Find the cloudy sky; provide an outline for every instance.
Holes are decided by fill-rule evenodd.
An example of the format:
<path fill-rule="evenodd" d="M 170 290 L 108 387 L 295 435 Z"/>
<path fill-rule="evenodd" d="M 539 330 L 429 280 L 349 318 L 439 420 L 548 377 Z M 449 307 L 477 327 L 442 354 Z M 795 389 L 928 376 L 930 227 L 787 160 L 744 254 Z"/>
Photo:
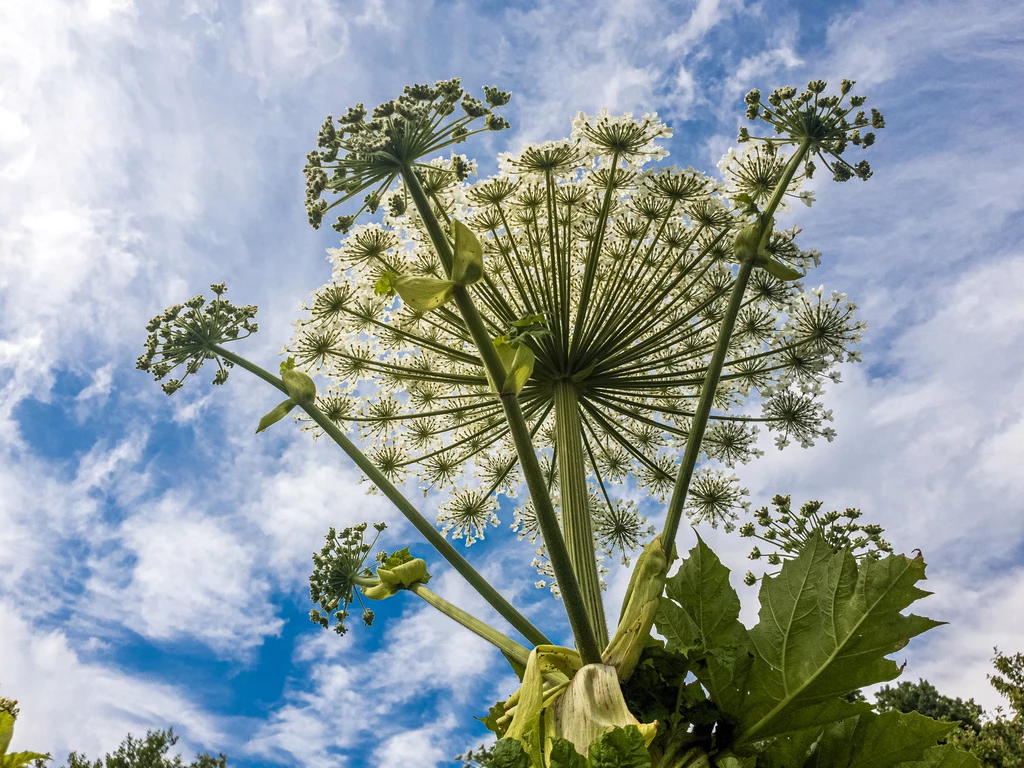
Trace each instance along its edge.
<path fill-rule="evenodd" d="M 0 691 L 22 701 L 14 748 L 100 755 L 128 733 L 173 726 L 185 751 L 224 751 L 240 766 L 388 763 L 399 758 L 439 766 L 486 734 L 471 718 L 510 690 L 511 678 L 497 653 L 411 602 L 387 601 L 374 628 L 338 638 L 307 621 L 309 560 L 328 527 L 381 519 L 394 521 L 393 541 L 416 539 L 379 497 L 366 496 L 344 455 L 287 427 L 254 437 L 253 425 L 280 397 L 238 372 L 223 390 L 194 385 L 170 399 L 134 368 L 151 315 L 224 279 L 238 302 L 260 304 L 260 334 L 245 344 L 245 355 L 274 368 L 301 300 L 330 276 L 325 254 L 337 235 L 306 226 L 301 168 L 325 114 L 391 98 L 406 84 L 459 75 L 470 88 L 493 83 L 513 91 L 512 130 L 467 147 L 487 172 L 497 152 L 565 134 L 576 110 L 657 111 L 675 128 L 670 161 L 711 171 L 735 135 L 746 90 L 849 76 L 887 116 L 868 184 L 819 182 L 815 208 L 798 212 L 805 245 L 825 253 L 815 279 L 856 299 L 869 326 L 860 363 L 827 393 L 839 435 L 833 444 L 775 451 L 739 471 L 757 506 L 779 492 L 862 509 L 902 551 L 923 549 L 934 593 L 919 610 L 951 623 L 910 644 L 905 675 L 994 708 L 999 699 L 985 682 L 992 650 L 1024 651 L 1024 218 L 1024 144 L 1013 137 L 1024 122 L 1024 8 L 1001 0 L 801 3 L 782 0 L 451 2 L 420 0 L 6 0 L 0 6 Z M 532 589 L 531 551 L 504 527 L 468 555 L 540 624 L 565 640 L 558 605 Z M 709 531 L 754 616 L 753 591 L 739 585 L 747 543 Z M 488 612 L 458 578 L 435 562 L 436 591 L 483 616 Z M 617 605 L 625 580 L 615 571 L 607 599 Z"/>

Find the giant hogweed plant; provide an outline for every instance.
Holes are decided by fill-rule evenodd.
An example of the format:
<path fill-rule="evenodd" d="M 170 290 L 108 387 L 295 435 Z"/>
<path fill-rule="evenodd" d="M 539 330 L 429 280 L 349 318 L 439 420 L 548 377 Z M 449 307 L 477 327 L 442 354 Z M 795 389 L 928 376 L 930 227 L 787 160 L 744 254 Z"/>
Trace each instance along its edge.
<path fill-rule="evenodd" d="M 825 82 L 746 95 L 747 117 L 774 129 L 765 137 L 741 129 L 742 150 L 722 160 L 723 181 L 688 168 L 643 167 L 667 154 L 659 144 L 671 131 L 655 116 L 576 115 L 571 137 L 500 156 L 497 175 L 471 184 L 475 163 L 449 149 L 479 132 L 505 129 L 508 94 L 491 87 L 477 100 L 455 80 L 411 87 L 369 113 L 361 104 L 325 121 L 306 168 L 309 223 L 318 228 L 334 207 L 353 202 L 333 225 L 345 238 L 332 254 L 333 280 L 312 295 L 277 377 L 226 347 L 256 331 L 255 307 L 232 305 L 223 285 L 154 317 L 140 365 L 173 393 L 208 360 L 216 363 L 215 385 L 236 365 L 260 377 L 287 397 L 259 422 L 261 432 L 295 410 L 305 427 L 334 441 L 446 561 L 521 635 L 518 641 L 430 591 L 427 563 L 404 548 L 367 562 L 378 538 L 366 541 L 367 524 L 329 533 L 310 580 L 314 622 L 342 633 L 354 605 L 371 624 L 371 602 L 410 592 L 500 649 L 522 682 L 515 694 L 493 707 L 484 722 L 500 737 L 489 760 L 498 766 L 812 766 L 968 765 L 963 754 L 936 745 L 948 726 L 918 716 L 875 712 L 842 698 L 852 690 L 896 677 L 899 668 L 886 657 L 936 622 L 900 613 L 922 595 L 923 560 L 889 553 L 878 529 L 836 515 L 757 515 L 762 534 L 747 524 L 741 532 L 779 546 L 768 559 L 782 568 L 761 582 L 761 621 L 749 631 L 738 620 L 739 601 L 715 555 L 700 541 L 669 579 L 682 518 L 733 529 L 746 494 L 728 472 L 699 465 L 702 457 L 729 468 L 754 458 L 757 428 L 775 431 L 778 446 L 833 438 L 821 388 L 840 362 L 855 360 L 861 325 L 844 295 L 801 287 L 820 254 L 797 246 L 798 229 L 778 230 L 774 215 L 794 200 L 812 201 L 799 187 L 820 162 L 838 181 L 870 177 L 868 162 L 846 160 L 848 147 L 869 147 L 885 121 L 843 82 L 838 95 L 827 95 Z M 535 545 L 540 582 L 561 597 L 576 647 L 557 646 L 479 574 L 448 539 L 476 542 L 496 519 L 501 495 L 516 498 L 513 528 Z M 601 564 L 608 555 L 628 556 L 641 548 L 620 613 L 610 630 L 601 599 Z M 398 487 L 412 479 L 443 494 L 436 527 Z M 623 490 L 633 484 L 666 509 L 658 536 Z M 363 215 L 379 214 L 380 222 L 356 224 Z M 320 393 L 310 373 L 329 382 Z"/>

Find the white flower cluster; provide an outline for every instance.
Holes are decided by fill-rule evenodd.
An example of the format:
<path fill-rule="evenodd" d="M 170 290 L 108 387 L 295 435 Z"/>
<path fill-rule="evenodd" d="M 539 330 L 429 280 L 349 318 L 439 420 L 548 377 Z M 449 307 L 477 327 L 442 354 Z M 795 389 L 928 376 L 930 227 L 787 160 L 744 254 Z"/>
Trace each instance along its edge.
<path fill-rule="evenodd" d="M 470 162 L 459 155 L 420 166 L 419 179 L 441 223 L 456 219 L 471 227 L 484 247 L 485 278 L 469 290 L 492 337 L 515 335 L 535 353 L 533 373 L 517 396 L 559 502 L 555 393 L 570 394 L 580 426 L 576 449 L 584 456 L 597 549 L 627 557 L 652 533 L 644 515 L 616 489 L 630 476 L 650 498 L 664 503 L 671 490 L 734 275 L 731 241 L 741 217 L 722 195 L 743 191 L 756 201 L 785 158 L 747 153 L 726 158 L 724 185 L 690 168 L 642 168 L 668 154 L 658 142 L 672 133 L 653 114 L 637 119 L 605 113 L 575 117 L 571 139 L 527 146 L 520 153 L 503 155 L 496 176 L 472 183 L 461 181 Z M 382 199 L 383 222 L 354 227 L 331 254 L 333 280 L 312 294 L 288 351 L 303 368 L 333 382 L 321 399 L 322 410 L 370 444 L 373 460 L 396 484 L 413 477 L 424 488 L 451 489 L 438 518 L 444 532 L 471 545 L 497 522 L 498 495 L 514 496 L 521 481 L 506 422 L 461 316 L 449 303 L 428 311 L 416 311 L 386 289 L 395 276 L 447 277 L 417 212 L 400 187 Z M 820 405 L 820 381 L 836 376 L 835 365 L 851 359 L 862 327 L 842 295 L 811 292 L 755 269 L 744 300 L 703 447 L 706 457 L 731 467 L 755 457 L 758 424 L 805 444 L 833 434 L 824 424 L 831 415 Z M 729 526 L 744 497 L 732 475 L 705 468 L 695 479 L 689 507 L 691 519 Z M 775 258 L 812 269 L 820 255 L 796 247 L 797 230 L 773 233 L 767 249 Z M 516 509 L 514 528 L 533 542 L 537 526 L 528 500 Z"/>

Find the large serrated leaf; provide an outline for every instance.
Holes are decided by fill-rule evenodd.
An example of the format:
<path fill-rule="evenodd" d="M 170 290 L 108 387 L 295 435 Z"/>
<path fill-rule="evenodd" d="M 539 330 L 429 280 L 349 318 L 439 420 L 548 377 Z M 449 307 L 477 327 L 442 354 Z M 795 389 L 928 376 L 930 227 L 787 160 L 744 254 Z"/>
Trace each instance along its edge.
<path fill-rule="evenodd" d="M 637 726 L 629 726 L 624 728 L 617 728 L 607 732 L 590 744 L 588 751 L 588 761 L 590 768 L 649 768 L 651 761 L 643 736 Z"/>
<path fill-rule="evenodd" d="M 810 539 L 798 557 L 786 562 L 777 577 L 764 580 L 760 593 L 761 609 L 758 624 L 749 634 L 755 656 L 747 683 L 747 694 L 740 717 L 736 745 L 740 747 L 775 735 L 842 718 L 843 703 L 837 697 L 863 686 L 894 679 L 900 673 L 896 663 L 884 657 L 902 648 L 914 636 L 941 623 L 899 612 L 927 593 L 914 585 L 925 576 L 923 559 L 894 555 L 880 561 L 866 561 L 859 567 L 849 552 L 833 553 L 818 533 Z M 835 708 L 834 716 L 824 719 L 821 710 Z"/>
<path fill-rule="evenodd" d="M 882 714 L 870 713 L 829 725 L 825 728 L 813 757 L 804 764 L 804 768 L 890 768 L 904 762 L 918 760 L 955 726 L 947 722 L 937 721 L 917 713 L 886 712 Z"/>
<path fill-rule="evenodd" d="M 740 600 L 729 582 L 730 572 L 698 536 L 697 546 L 692 549 L 677 573 L 666 582 L 666 597 L 662 602 L 656 623 L 659 632 L 669 640 L 668 649 L 687 654 L 690 659 L 702 661 L 693 671 L 707 689 L 711 699 L 719 710 L 730 715 L 737 714 L 741 706 L 745 677 L 751 661 L 747 631 L 739 621 Z"/>
<path fill-rule="evenodd" d="M 491 764 L 494 768 L 530 768 L 530 758 L 523 748 L 519 741 L 509 738 L 502 738 L 497 741 L 494 748 Z"/>
<path fill-rule="evenodd" d="M 547 757 L 549 764 L 549 768 L 588 768 L 588 760 L 577 752 L 571 742 L 567 740 L 559 738 L 555 738 L 552 742 Z"/>
<path fill-rule="evenodd" d="M 951 745 L 947 744 L 933 747 L 925 751 L 923 758 L 919 761 L 900 763 L 896 768 L 982 768 L 983 764 L 975 755 L 961 750 Z"/>

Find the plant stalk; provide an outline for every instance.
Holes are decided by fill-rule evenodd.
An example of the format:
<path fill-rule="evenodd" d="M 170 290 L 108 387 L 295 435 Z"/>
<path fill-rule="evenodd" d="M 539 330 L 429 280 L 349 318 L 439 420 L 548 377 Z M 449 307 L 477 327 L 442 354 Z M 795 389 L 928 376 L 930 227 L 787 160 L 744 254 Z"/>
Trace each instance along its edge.
<path fill-rule="evenodd" d="M 499 395 L 528 489 L 535 506 L 539 526 L 555 575 L 578 650 L 585 664 L 600 662 L 600 651 L 557 519 L 530 434 L 516 395 Z M 494 382 L 504 381 L 505 373 L 492 341 L 467 289 L 458 285 L 453 292 L 453 297 L 489 375 Z M 407 168 L 402 173 L 403 179 L 442 263 L 449 275 L 453 261 L 451 245 L 431 207 L 429 201 L 412 168 Z"/>
<path fill-rule="evenodd" d="M 741 263 L 720 328 L 715 348 L 704 378 L 700 396 L 667 512 L 662 535 L 667 552 L 675 552 L 674 544 L 685 504 L 687 494 L 701 450 L 703 439 L 735 325 L 754 264 L 751 259 Z M 773 216 L 795 173 L 810 147 L 810 142 L 801 143 L 787 165 L 764 212 L 760 214 L 758 221 L 761 235 L 771 225 Z"/>
<path fill-rule="evenodd" d="M 562 380 L 554 385 L 555 423 L 555 443 L 557 447 L 557 466 L 562 512 L 562 526 L 571 562 L 582 592 L 598 642 L 604 647 L 608 645 L 608 633 L 595 555 L 593 527 L 587 486 L 582 426 L 575 383 Z"/>
<path fill-rule="evenodd" d="M 525 667 L 529 657 L 530 651 L 487 624 L 455 606 L 442 598 L 418 581 L 407 589 L 415 594 L 427 603 L 496 647 L 506 655 Z"/>
<path fill-rule="evenodd" d="M 449 564 L 507 621 L 533 645 L 551 644 L 550 640 L 513 606 L 480 574 L 457 551 L 368 458 L 315 405 L 301 406 L 325 433 L 332 438 L 364 473 L 399 510 Z M 282 380 L 262 368 L 218 345 L 212 345 L 211 350 L 225 359 L 257 376 L 288 395 L 287 390 Z"/>

